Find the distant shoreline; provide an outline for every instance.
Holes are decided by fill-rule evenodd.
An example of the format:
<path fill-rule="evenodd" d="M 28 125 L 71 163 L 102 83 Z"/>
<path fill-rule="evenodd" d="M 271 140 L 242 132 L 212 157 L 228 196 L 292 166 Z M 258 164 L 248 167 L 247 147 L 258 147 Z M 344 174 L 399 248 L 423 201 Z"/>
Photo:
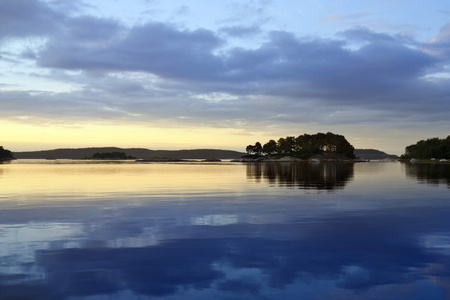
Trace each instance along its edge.
<path fill-rule="evenodd" d="M 224 159 L 236 159 L 242 157 L 246 153 L 231 150 L 209 149 L 177 150 L 153 150 L 142 148 L 128 148 L 106 147 L 93 147 L 91 148 L 70 148 L 49 150 L 20 152 L 14 152 L 15 157 L 19 159 L 83 159 L 92 158 L 95 153 L 110 152 L 124 152 L 127 156 L 131 156 L 137 159 L 155 159 L 159 158 L 176 159 L 205 159 L 209 158 Z"/>
<path fill-rule="evenodd" d="M 412 161 L 408 159 L 400 159 L 399 161 L 404 163 L 419 164 L 437 164 L 435 165 L 444 164 L 450 164 L 450 160 L 443 161 L 437 160 L 423 159 L 418 159 L 414 161 Z"/>

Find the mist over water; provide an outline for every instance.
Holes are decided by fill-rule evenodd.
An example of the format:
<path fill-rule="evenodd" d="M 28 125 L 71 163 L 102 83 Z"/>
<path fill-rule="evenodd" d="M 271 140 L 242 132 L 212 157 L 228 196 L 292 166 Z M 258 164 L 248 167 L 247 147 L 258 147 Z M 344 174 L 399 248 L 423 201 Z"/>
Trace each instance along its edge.
<path fill-rule="evenodd" d="M 44 161 L 21 160 L 0 166 L 0 299 L 316 299 L 449 299 L 450 239 L 449 165 L 416 165 L 397 163 L 265 163 L 261 164 L 221 163 L 159 163 L 137 164 L 128 162 Z"/>

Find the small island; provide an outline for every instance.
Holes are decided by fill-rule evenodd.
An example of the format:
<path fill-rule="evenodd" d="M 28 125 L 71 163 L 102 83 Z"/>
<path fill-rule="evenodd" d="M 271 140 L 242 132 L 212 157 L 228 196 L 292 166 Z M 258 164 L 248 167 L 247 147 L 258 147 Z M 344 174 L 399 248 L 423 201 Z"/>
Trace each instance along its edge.
<path fill-rule="evenodd" d="M 206 162 L 220 162 L 223 160 L 216 158 L 208 158 L 204 160 L 201 161 Z"/>
<path fill-rule="evenodd" d="M 280 138 L 276 141 L 272 139 L 263 145 L 259 141 L 252 145 L 247 145 L 246 150 L 247 154 L 240 160 L 245 162 L 258 161 L 295 161 L 308 160 L 316 162 L 322 160 L 353 160 L 356 158 L 354 154 L 354 147 L 348 142 L 344 136 L 328 132 L 326 133 L 308 134 L 304 134 L 297 137 L 292 136 L 288 136 L 284 138 Z"/>
<path fill-rule="evenodd" d="M 122 152 L 106 152 L 102 153 L 98 152 L 92 156 L 92 159 L 99 160 L 122 160 L 135 159 L 135 157 L 127 155 L 126 153 Z"/>
<path fill-rule="evenodd" d="M 11 151 L 3 148 L 3 146 L 0 146 L 0 161 L 8 161 L 15 160 Z"/>

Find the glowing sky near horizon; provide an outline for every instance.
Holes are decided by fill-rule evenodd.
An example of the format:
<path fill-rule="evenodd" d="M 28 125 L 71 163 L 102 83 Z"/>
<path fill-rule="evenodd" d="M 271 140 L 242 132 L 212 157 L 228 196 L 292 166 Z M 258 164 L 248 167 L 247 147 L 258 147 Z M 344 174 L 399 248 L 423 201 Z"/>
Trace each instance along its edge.
<path fill-rule="evenodd" d="M 402 154 L 405 147 L 422 139 L 434 137 L 446 138 L 450 131 L 450 2 L 409 0 L 309 1 L 274 0 L 228 1 L 127 0 L 89 1 L 0 0 L 0 145 L 12 151 L 38 150 L 68 147 L 108 146 L 171 149 L 217 148 L 244 151 L 247 145 L 281 137 L 328 131 L 344 135 L 355 148 L 374 148 L 394 154 Z"/>

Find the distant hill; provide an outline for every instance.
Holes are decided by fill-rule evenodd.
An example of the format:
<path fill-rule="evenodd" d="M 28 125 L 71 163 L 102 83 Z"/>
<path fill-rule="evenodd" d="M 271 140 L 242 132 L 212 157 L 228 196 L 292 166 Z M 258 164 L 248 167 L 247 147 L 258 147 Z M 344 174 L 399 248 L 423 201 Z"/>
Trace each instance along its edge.
<path fill-rule="evenodd" d="M 153 150 L 142 148 L 127 148 L 129 149 L 113 147 L 96 147 L 94 148 L 77 148 L 59 149 L 38 151 L 14 152 L 14 157 L 18 159 L 76 159 L 91 158 L 95 153 L 116 152 L 123 152 L 127 155 L 140 159 L 161 157 L 168 158 L 191 159 L 205 159 L 209 158 L 228 159 L 234 159 L 242 157 L 245 153 L 228 150 L 205 149 L 183 150 Z"/>
<path fill-rule="evenodd" d="M 376 160 L 391 159 L 395 160 L 400 158 L 396 155 L 391 155 L 381 151 L 373 149 L 356 149 L 355 148 L 354 153 L 356 157 L 361 159 Z"/>
<path fill-rule="evenodd" d="M 129 148 L 107 147 L 94 147 L 92 148 L 70 148 L 38 151 L 16 152 L 12 153 L 16 159 L 82 159 L 87 157 L 90 158 L 96 153 L 117 152 L 124 152 L 126 155 L 135 157 L 137 159 L 155 158 L 204 159 L 210 158 L 225 159 L 237 159 L 247 154 L 242 152 L 228 150 L 206 149 L 180 150 L 152 150 L 144 148 Z M 372 149 L 355 149 L 354 152 L 355 156 L 361 159 L 377 160 L 380 159 L 399 159 L 399 157 L 395 155 L 390 155 L 378 150 Z"/>

